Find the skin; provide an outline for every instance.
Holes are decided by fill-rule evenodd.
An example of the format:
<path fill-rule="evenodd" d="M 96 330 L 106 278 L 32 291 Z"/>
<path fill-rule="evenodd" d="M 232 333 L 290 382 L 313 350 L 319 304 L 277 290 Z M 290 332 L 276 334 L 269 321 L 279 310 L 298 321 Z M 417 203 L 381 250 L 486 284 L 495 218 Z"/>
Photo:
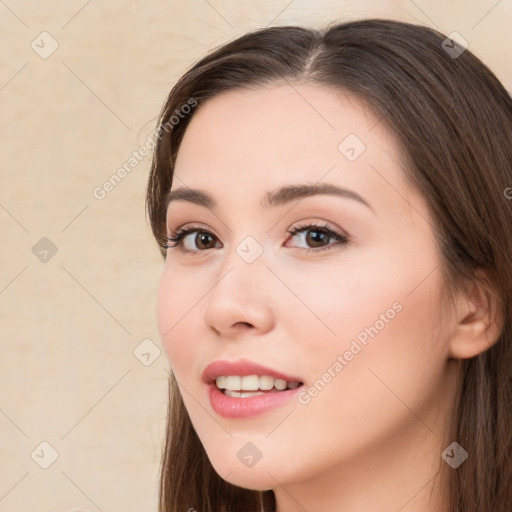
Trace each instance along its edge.
<path fill-rule="evenodd" d="M 355 512 L 369 511 L 436 512 L 449 511 L 434 478 L 442 464 L 441 453 L 453 439 L 444 439 L 447 418 L 452 414 L 458 374 L 457 349 L 469 357 L 483 349 L 482 332 L 472 320 L 479 310 L 463 299 L 451 315 L 440 303 L 443 290 L 433 232 L 433 222 L 423 196 L 406 183 L 397 141 L 359 99 L 312 84 L 270 85 L 256 91 L 235 91 L 216 96 L 197 109 L 186 132 L 177 159 L 172 190 L 183 186 L 207 190 L 219 204 L 214 210 L 182 201 L 170 204 L 167 219 L 169 233 L 187 225 L 207 230 L 214 237 L 203 246 L 195 233 L 187 237 L 186 248 L 204 251 L 196 255 L 169 248 L 160 283 L 157 312 L 160 334 L 190 417 L 215 471 L 226 480 L 243 488 L 275 490 L 279 512 L 311 510 Z M 245 419 L 224 419 L 213 411 L 200 375 L 213 360 L 246 358 L 299 377 L 307 390 L 350 348 L 354 339 L 398 302 L 402 309 L 364 346 L 325 387 L 305 405 L 294 400 L 263 415 Z M 267 191 L 292 183 L 330 183 L 356 191 L 371 205 L 371 209 L 354 200 L 333 196 L 313 196 L 278 207 L 263 208 L 260 203 Z M 315 246 L 310 231 L 292 236 L 286 231 L 300 223 L 326 224 L 333 230 L 348 235 L 349 243 L 341 245 L 327 236 Z M 348 134 L 355 134 L 367 147 L 353 163 L 337 148 Z M 264 251 L 252 264 L 245 262 L 235 250 L 248 235 L 254 237 Z M 254 444 L 263 455 L 251 469 L 243 466 L 236 454 L 248 441 Z M 331 245 L 327 251 L 306 253 L 304 249 Z"/>

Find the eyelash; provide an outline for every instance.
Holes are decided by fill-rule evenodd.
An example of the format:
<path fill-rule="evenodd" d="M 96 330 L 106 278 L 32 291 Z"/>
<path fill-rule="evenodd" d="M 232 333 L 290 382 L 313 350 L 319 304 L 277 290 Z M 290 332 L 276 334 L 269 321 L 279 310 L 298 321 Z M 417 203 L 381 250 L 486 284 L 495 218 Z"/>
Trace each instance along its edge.
<path fill-rule="evenodd" d="M 299 248 L 299 250 L 309 253 L 311 252 L 316 253 L 323 251 L 332 249 L 333 247 L 346 245 L 349 241 L 347 236 L 335 231 L 325 224 L 318 224 L 311 223 L 307 224 L 300 224 L 287 231 L 292 237 L 300 233 L 310 231 L 318 231 L 323 233 L 336 240 L 337 244 L 332 244 L 317 248 Z M 195 232 L 209 234 L 216 238 L 212 233 L 205 229 L 197 227 L 191 227 L 187 228 L 179 228 L 176 232 L 172 232 L 170 237 L 166 237 L 166 241 L 174 243 L 174 245 L 165 244 L 164 249 L 178 248 L 183 252 L 193 255 L 196 255 L 207 250 L 189 250 L 183 248 L 183 239 L 188 235 Z"/>

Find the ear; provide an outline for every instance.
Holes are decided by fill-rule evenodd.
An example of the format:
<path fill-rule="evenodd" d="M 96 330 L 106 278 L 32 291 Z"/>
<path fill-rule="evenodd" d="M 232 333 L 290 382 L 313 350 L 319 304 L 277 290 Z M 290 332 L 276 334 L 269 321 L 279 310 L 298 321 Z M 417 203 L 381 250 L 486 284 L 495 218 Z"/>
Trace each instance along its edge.
<path fill-rule="evenodd" d="M 460 294 L 457 299 L 455 320 L 456 324 L 450 342 L 450 357 L 457 359 L 466 359 L 474 357 L 485 351 L 495 344 L 501 334 L 503 313 L 501 301 L 494 291 L 486 284 L 486 280 L 482 278 L 482 272 L 478 272 L 475 280 L 468 284 L 464 293 Z"/>

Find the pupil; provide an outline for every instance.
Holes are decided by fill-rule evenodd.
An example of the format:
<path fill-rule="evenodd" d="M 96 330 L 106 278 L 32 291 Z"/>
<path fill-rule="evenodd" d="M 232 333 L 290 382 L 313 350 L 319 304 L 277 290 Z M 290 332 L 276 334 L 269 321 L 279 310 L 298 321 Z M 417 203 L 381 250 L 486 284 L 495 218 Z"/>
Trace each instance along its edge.
<path fill-rule="evenodd" d="M 311 231 L 308 233 L 313 233 L 317 235 L 315 236 L 309 236 L 309 238 L 313 239 L 313 244 L 320 242 L 320 243 L 322 242 L 322 238 L 326 236 L 326 233 L 319 231 Z"/>
<path fill-rule="evenodd" d="M 198 233 L 196 238 L 199 238 L 200 242 L 200 244 L 197 244 L 198 246 L 204 243 L 206 246 L 208 242 L 208 238 L 211 236 L 206 233 Z"/>

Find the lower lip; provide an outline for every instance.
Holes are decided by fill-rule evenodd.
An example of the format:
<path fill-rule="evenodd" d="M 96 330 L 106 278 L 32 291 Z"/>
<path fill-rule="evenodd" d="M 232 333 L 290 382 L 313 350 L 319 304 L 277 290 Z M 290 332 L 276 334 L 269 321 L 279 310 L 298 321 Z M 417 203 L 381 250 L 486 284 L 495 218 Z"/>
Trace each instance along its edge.
<path fill-rule="evenodd" d="M 288 402 L 295 396 L 302 386 L 292 389 L 278 392 L 266 393 L 245 398 L 239 398 L 226 395 L 218 389 L 214 383 L 209 386 L 209 397 L 212 407 L 217 414 L 226 418 L 246 418 L 263 414 Z"/>

